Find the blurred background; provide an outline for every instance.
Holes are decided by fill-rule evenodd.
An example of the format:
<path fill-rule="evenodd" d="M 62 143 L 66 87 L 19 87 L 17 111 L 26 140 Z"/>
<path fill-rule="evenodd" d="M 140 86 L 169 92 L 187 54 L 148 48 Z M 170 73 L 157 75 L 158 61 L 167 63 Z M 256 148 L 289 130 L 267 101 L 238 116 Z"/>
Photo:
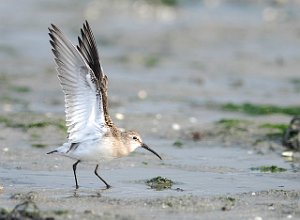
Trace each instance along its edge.
<path fill-rule="evenodd" d="M 109 90 L 111 110 L 114 119 L 119 121 L 120 126 L 129 127 L 137 127 L 155 136 L 193 126 L 201 126 L 225 117 L 239 117 L 237 113 L 223 111 L 218 107 L 228 103 L 242 103 L 247 102 L 261 104 L 265 103 L 283 106 L 299 104 L 300 79 L 299 73 L 300 59 L 299 45 L 300 41 L 300 2 L 296 0 L 174 0 L 133 0 L 69 1 L 65 0 L 37 1 L 32 0 L 24 1 L 13 0 L 1 2 L 0 9 L 0 114 L 24 112 L 64 117 L 64 104 L 63 95 L 56 74 L 47 29 L 51 23 L 56 25 L 76 44 L 83 22 L 88 19 L 98 44 L 102 65 L 109 78 Z M 284 117 L 285 122 L 288 117 L 282 116 L 276 118 Z"/>

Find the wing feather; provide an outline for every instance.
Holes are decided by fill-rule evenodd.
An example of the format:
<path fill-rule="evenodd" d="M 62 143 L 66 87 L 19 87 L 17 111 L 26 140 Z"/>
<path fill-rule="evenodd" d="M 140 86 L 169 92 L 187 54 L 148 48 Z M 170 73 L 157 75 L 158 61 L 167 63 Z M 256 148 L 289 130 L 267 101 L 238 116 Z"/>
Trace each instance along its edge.
<path fill-rule="evenodd" d="M 107 126 L 114 127 L 114 124 L 110 117 L 108 110 L 108 79 L 106 75 L 104 74 L 103 69 L 100 63 L 95 39 L 90 27 L 90 26 L 87 21 L 86 21 L 81 30 L 81 37 L 78 37 L 79 46 L 77 46 L 78 51 L 81 53 L 84 58 L 86 62 L 93 71 L 94 72 L 98 82 L 97 86 L 101 93 L 102 99 L 102 110 L 103 108 L 105 122 Z"/>
<path fill-rule="evenodd" d="M 105 121 L 103 112 L 101 91 L 98 87 L 98 81 L 93 71 L 87 63 L 84 57 L 78 50 L 64 35 L 54 24 L 49 30 L 49 34 L 51 39 L 50 42 L 53 48 L 52 50 L 55 57 L 55 61 L 57 65 L 58 77 L 64 93 L 65 95 L 65 102 L 66 124 L 68 128 L 69 140 L 73 142 L 81 141 L 100 136 L 105 132 Z"/>

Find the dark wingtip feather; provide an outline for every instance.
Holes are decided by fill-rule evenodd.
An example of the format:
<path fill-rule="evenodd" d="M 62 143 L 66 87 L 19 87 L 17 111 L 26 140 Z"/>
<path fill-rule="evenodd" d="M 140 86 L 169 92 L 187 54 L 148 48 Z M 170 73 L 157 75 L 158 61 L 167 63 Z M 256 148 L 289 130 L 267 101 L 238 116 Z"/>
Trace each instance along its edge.
<path fill-rule="evenodd" d="M 49 38 L 53 38 L 53 34 L 51 30 L 50 32 L 47 34 L 51 37 Z M 52 29 L 48 29 L 50 30 Z"/>
<path fill-rule="evenodd" d="M 56 25 L 52 24 L 51 25 L 52 29 L 55 30 L 59 30 Z"/>
<path fill-rule="evenodd" d="M 49 40 L 50 43 L 53 48 L 56 48 L 55 43 L 53 40 Z"/>
<path fill-rule="evenodd" d="M 83 25 L 86 31 L 87 30 L 89 29 L 90 31 L 90 27 L 88 22 L 87 21 L 86 19 L 85 25 Z"/>
<path fill-rule="evenodd" d="M 79 45 L 78 46 L 80 52 L 83 56 L 90 67 L 93 71 L 96 76 L 96 78 L 101 79 L 103 76 L 101 65 L 99 59 L 99 55 L 97 49 L 96 41 L 93 34 L 89 24 L 87 20 L 86 19 L 84 24 L 82 28 L 80 29 L 81 37 L 78 38 Z"/>

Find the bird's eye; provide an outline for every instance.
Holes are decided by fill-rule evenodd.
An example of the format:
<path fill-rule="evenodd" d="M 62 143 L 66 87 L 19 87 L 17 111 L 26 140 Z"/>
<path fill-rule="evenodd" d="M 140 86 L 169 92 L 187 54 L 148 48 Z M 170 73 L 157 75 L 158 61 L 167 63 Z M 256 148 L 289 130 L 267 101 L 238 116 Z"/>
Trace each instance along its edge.
<path fill-rule="evenodd" d="M 133 136 L 133 140 L 137 140 L 137 137 L 135 136 Z"/>

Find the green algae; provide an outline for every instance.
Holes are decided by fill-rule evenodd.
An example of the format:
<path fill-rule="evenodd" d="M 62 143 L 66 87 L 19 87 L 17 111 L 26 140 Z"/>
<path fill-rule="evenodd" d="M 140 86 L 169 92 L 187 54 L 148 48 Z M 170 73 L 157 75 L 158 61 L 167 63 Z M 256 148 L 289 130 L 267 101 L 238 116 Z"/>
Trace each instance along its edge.
<path fill-rule="evenodd" d="M 249 103 L 237 104 L 231 103 L 228 103 L 221 105 L 221 109 L 226 111 L 239 112 L 251 115 L 259 115 L 278 114 L 295 115 L 299 115 L 300 113 L 300 106 L 279 106 L 267 104 L 255 104 Z"/>
<path fill-rule="evenodd" d="M 183 142 L 179 140 L 177 140 L 173 143 L 173 147 L 174 146 L 178 148 L 182 148 L 183 144 Z"/>
<path fill-rule="evenodd" d="M 0 123 L 5 125 L 7 127 L 16 128 L 20 128 L 26 131 L 33 128 L 44 128 L 50 126 L 54 126 L 58 128 L 63 131 L 65 131 L 67 130 L 64 120 L 58 119 L 59 120 L 47 121 L 28 122 L 18 122 L 13 119 L 9 117 L 0 116 Z"/>
<path fill-rule="evenodd" d="M 274 173 L 283 172 L 287 171 L 287 169 L 279 167 L 275 165 L 270 165 L 272 166 L 265 166 L 255 167 L 249 168 L 253 171 L 268 172 Z"/>
<path fill-rule="evenodd" d="M 169 179 L 164 177 L 159 176 L 157 177 L 156 177 L 146 181 L 146 185 L 147 185 L 151 188 L 159 191 L 167 189 L 170 189 L 172 187 L 173 183 L 173 181 Z"/>
<path fill-rule="evenodd" d="M 278 123 L 265 123 L 260 125 L 259 124 L 259 128 L 267 129 L 268 131 L 269 132 L 265 135 L 269 138 L 273 138 L 271 139 L 278 138 L 282 138 L 285 132 L 288 127 L 288 124 Z"/>
<path fill-rule="evenodd" d="M 228 129 L 235 128 L 242 124 L 249 123 L 249 122 L 245 120 L 235 119 L 219 119 L 221 120 L 217 121 L 217 124 L 219 124 L 223 126 L 224 128 Z"/>

